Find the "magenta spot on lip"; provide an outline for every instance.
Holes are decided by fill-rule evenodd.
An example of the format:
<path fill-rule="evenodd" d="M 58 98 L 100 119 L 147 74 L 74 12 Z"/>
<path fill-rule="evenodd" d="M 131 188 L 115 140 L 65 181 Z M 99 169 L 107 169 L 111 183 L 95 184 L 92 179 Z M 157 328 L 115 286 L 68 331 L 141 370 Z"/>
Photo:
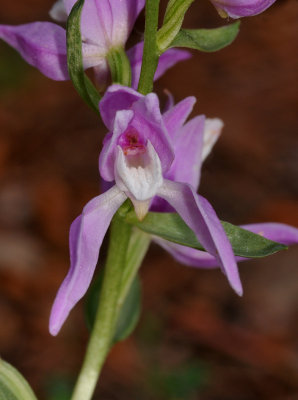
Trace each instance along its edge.
<path fill-rule="evenodd" d="M 128 127 L 126 131 L 119 137 L 118 142 L 122 149 L 124 154 L 127 156 L 132 156 L 141 154 L 145 153 L 146 149 L 146 145 L 143 139 L 137 130 L 133 127 Z"/>

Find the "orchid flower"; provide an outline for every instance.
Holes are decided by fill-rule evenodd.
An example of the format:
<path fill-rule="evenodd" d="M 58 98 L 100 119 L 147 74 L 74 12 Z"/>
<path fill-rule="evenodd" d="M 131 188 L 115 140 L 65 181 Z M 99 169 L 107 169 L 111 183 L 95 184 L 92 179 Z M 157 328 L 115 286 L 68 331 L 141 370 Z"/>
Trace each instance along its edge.
<path fill-rule="evenodd" d="M 144 6 L 146 0 L 86 0 L 83 7 L 81 22 L 83 64 L 84 70 L 93 67 L 96 81 L 100 87 L 107 83 L 108 73 L 107 55 L 111 49 L 120 47 L 124 48 L 126 42 L 132 29 L 136 19 Z M 0 38 L 16 49 L 27 62 L 37 68 L 46 76 L 54 80 L 62 81 L 69 79 L 67 64 L 66 31 L 62 26 L 49 22 L 35 22 L 18 26 L 0 25 Z M 159 65 L 155 77 L 156 79 L 163 74 L 166 70 L 177 62 L 189 58 L 191 54 L 187 51 L 171 49 L 160 57 Z M 65 22 L 76 0 L 60 0 L 55 3 L 50 12 L 51 17 L 58 22 Z M 128 54 L 131 61 L 133 86 L 137 87 L 140 69 L 143 44 L 139 43 L 131 49 Z"/>
<path fill-rule="evenodd" d="M 197 135 L 204 125 L 204 116 L 193 118 L 187 125 L 183 125 L 195 101 L 191 96 L 178 104 L 163 116 L 160 111 L 158 98 L 153 92 L 145 96 L 132 89 L 118 85 L 113 85 L 106 92 L 99 106 L 102 118 L 109 131 L 105 139 L 102 151 L 99 158 L 99 170 L 103 180 L 115 183 L 109 190 L 91 200 L 84 208 L 82 213 L 72 224 L 70 230 L 70 249 L 71 267 L 57 294 L 50 317 L 50 333 L 56 335 L 73 307 L 85 294 L 91 281 L 97 262 L 101 244 L 113 216 L 124 201 L 129 198 L 134 206 L 136 214 L 140 220 L 145 216 L 152 202 L 158 197 L 165 201 L 180 214 L 182 218 L 193 231 L 208 253 L 215 257 L 230 283 L 237 293 L 241 295 L 242 288 L 234 255 L 230 243 L 214 210 L 206 199 L 196 194 L 194 187 L 186 181 L 184 175 L 191 166 L 197 171 L 197 154 L 192 150 L 200 145 L 201 135 Z M 177 169 L 177 159 L 175 151 L 179 147 L 183 148 L 183 154 L 187 155 L 183 169 L 177 180 L 170 179 L 169 173 Z M 182 140 L 178 135 L 181 130 L 190 134 Z"/>
<path fill-rule="evenodd" d="M 175 154 L 175 159 L 169 170 L 165 173 L 165 178 L 175 181 L 180 181 L 191 185 L 197 193 L 199 187 L 202 163 L 207 158 L 220 135 L 223 127 L 223 123 L 219 118 L 206 119 L 202 116 L 194 119 L 182 126 L 172 124 L 173 119 L 172 116 L 184 109 L 184 120 L 186 120 L 192 110 L 193 104 L 192 98 L 187 98 L 171 108 L 164 114 L 163 118 L 168 131 L 171 132 L 172 142 Z M 155 236 L 151 238 L 172 255 L 178 261 L 186 265 L 203 268 L 212 268 L 220 266 L 220 264 L 215 256 L 207 252 L 201 251 L 174 243 L 165 240 Z M 268 239 L 281 243 L 285 245 L 290 245 L 298 243 L 298 229 L 288 225 L 280 223 L 258 223 L 256 224 L 241 225 L 241 227 L 252 232 L 263 236 Z M 173 211 L 171 207 L 161 199 L 155 198 L 151 206 L 152 211 L 169 212 Z M 247 260 L 246 258 L 236 257 L 237 262 Z M 195 122 L 201 120 L 201 123 Z"/>
<path fill-rule="evenodd" d="M 230 17 L 236 19 L 242 17 L 253 16 L 261 13 L 271 6 L 276 0 L 211 0 L 212 3 L 216 8 L 218 12 L 223 18 Z"/>

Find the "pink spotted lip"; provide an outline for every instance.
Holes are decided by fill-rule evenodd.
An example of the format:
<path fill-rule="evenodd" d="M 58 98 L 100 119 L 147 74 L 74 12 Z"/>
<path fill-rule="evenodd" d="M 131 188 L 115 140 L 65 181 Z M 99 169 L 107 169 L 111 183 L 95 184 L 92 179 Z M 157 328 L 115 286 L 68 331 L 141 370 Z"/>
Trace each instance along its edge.
<path fill-rule="evenodd" d="M 143 154 L 146 152 L 146 145 L 144 140 L 141 136 L 139 132 L 133 127 L 129 127 L 120 137 L 118 141 L 118 143 L 122 149 L 125 156 L 134 156 L 138 155 Z"/>

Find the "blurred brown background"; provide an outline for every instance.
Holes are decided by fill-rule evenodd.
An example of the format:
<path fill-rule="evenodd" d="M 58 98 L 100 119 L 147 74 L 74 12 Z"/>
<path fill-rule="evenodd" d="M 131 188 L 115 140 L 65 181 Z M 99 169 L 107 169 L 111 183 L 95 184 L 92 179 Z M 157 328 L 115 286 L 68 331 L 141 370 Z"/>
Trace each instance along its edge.
<path fill-rule="evenodd" d="M 74 310 L 57 338 L 50 337 L 47 328 L 50 308 L 59 285 L 68 270 L 68 231 L 70 223 L 80 212 L 85 202 L 99 193 L 98 156 L 105 129 L 96 116 L 80 99 L 70 84 L 51 81 L 23 62 L 15 52 L 0 42 L 0 180 L 0 355 L 20 369 L 30 382 L 40 399 L 65 400 L 80 366 L 88 335 L 84 322 L 82 301 Z M 196 400 L 298 400 L 298 295 L 297 247 L 266 259 L 247 262 L 240 265 L 245 297 L 238 299 L 219 270 L 205 271 L 181 266 L 160 248 L 153 245 L 141 270 L 143 285 L 143 314 L 136 331 L 130 339 L 116 346 L 108 360 L 95 399 L 110 400 Z M 194 53 L 193 59 L 177 66 L 157 82 L 156 89 L 162 96 L 164 87 L 171 91 L 177 101 L 191 94 L 199 98 L 194 112 L 221 117 L 225 122 L 224 133 L 205 164 L 202 177 L 201 192 L 213 205 L 221 218 L 236 224 L 267 221 L 275 221 L 298 225 L 297 183 L 298 175 L 297 160 L 298 146 L 296 114 L 298 57 L 297 52 L 297 27 L 298 9 L 296 0 L 277 0 L 273 7 L 261 15 L 243 20 L 239 37 L 230 47 L 213 54 Z M 15 24 L 47 19 L 51 1 L 18 0 L 1 4 L 0 23 Z M 223 23 L 207 1 L 196 1 L 185 22 L 186 27 L 214 27 Z M 100 264 L 104 258 L 104 250 L 100 257 Z"/>

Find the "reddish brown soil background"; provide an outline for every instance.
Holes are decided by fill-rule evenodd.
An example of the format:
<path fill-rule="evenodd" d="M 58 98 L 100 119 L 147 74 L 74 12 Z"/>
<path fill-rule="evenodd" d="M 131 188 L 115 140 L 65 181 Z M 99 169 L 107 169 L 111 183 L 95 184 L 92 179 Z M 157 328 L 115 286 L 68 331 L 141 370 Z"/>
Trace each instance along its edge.
<path fill-rule="evenodd" d="M 0 203 L 0 352 L 2 357 L 19 368 L 31 383 L 40 399 L 62 399 L 56 387 L 73 380 L 80 366 L 88 334 L 84 323 L 82 303 L 76 307 L 57 338 L 50 337 L 47 328 L 50 308 L 58 287 L 68 268 L 68 229 L 71 222 L 79 213 L 86 201 L 99 193 L 97 159 L 105 129 L 95 115 L 81 101 L 70 84 L 50 81 L 33 68 L 26 66 L 14 52 L 1 42 L 0 47 L 0 176 L 1 180 Z M 223 275 L 217 270 L 209 272 L 181 266 L 158 247 L 152 246 L 141 271 L 143 286 L 143 313 L 136 332 L 130 339 L 116 346 L 109 358 L 95 399 L 110 400 L 136 399 L 141 400 L 195 400 L 298 400 L 298 296 L 298 247 L 264 260 L 246 262 L 240 266 L 245 296 L 239 299 L 232 291 Z M 211 201 L 221 218 L 236 224 L 266 221 L 278 221 L 298 226 L 297 184 L 298 176 L 297 159 L 298 147 L 296 113 L 297 99 L 297 27 L 298 9 L 296 0 L 279 0 L 265 14 L 243 20 L 240 34 L 235 43 L 228 48 L 213 54 L 194 54 L 193 59 L 176 67 L 158 82 L 155 89 L 161 94 L 165 87 L 179 100 L 190 94 L 199 98 L 194 112 L 221 117 L 225 122 L 224 133 L 205 165 L 202 178 L 201 193 Z M 38 20 L 45 20 L 52 1 L 18 0 L 1 4 L 1 23 L 17 24 Z M 222 22 L 210 4 L 197 1 L 188 16 L 185 27 L 212 27 Z M 58 392 L 53 394 L 53 381 Z"/>

